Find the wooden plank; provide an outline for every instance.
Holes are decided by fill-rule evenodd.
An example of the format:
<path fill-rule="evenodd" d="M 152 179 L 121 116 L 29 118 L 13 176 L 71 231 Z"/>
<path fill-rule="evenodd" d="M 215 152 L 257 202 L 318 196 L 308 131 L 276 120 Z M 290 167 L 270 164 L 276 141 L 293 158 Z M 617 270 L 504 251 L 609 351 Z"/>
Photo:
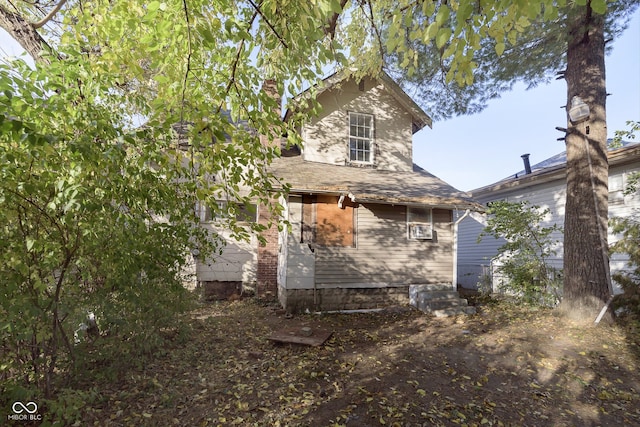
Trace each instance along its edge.
<path fill-rule="evenodd" d="M 353 237 L 354 231 L 354 207 L 350 204 L 348 199 L 343 200 L 343 209 L 338 206 L 339 196 L 331 196 L 317 195 L 316 212 L 316 241 L 318 245 L 323 246 L 353 247 L 354 241 Z"/>
<path fill-rule="evenodd" d="M 291 328 L 275 331 L 268 337 L 269 340 L 281 343 L 289 343 L 307 345 L 316 347 L 322 345 L 332 335 L 332 331 L 329 331 L 313 329 L 310 336 L 301 335 L 301 330 L 291 330 Z"/>

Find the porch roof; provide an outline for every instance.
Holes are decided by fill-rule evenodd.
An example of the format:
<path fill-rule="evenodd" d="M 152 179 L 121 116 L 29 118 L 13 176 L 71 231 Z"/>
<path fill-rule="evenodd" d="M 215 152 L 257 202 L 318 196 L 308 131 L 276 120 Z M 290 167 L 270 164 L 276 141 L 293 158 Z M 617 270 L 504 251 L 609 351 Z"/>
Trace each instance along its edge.
<path fill-rule="evenodd" d="M 452 209 L 469 209 L 475 211 L 484 211 L 483 206 L 471 199 L 469 194 L 459 191 L 415 164 L 412 172 L 381 170 L 368 167 L 359 167 L 327 164 L 302 160 L 300 156 L 275 159 L 269 170 L 283 183 L 288 183 L 291 187 L 290 193 L 324 193 L 350 196 L 360 203 L 375 203 L 409 205 L 422 205 Z"/>

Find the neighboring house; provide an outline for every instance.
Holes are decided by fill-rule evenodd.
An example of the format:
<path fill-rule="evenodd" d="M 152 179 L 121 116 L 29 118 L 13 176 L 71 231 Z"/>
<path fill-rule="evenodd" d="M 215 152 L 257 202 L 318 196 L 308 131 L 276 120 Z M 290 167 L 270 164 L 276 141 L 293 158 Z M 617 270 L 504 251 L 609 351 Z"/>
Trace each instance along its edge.
<path fill-rule="evenodd" d="M 564 223 L 566 192 L 566 153 L 564 152 L 529 167 L 529 154 L 522 156 L 525 163 L 525 170 L 496 183 L 471 191 L 473 198 L 479 202 L 486 205 L 492 201 L 501 200 L 512 202 L 526 201 L 543 209 L 548 209 L 549 213 L 543 224 L 545 226 L 556 224 L 562 227 Z M 458 284 L 464 288 L 477 289 L 479 283 L 493 283 L 494 287 L 497 283 L 491 275 L 495 270 L 495 257 L 504 241 L 486 235 L 480 243 L 476 242 L 484 227 L 484 218 L 480 215 L 470 215 L 461 221 L 459 227 Z M 609 166 L 609 218 L 629 216 L 633 210 L 640 208 L 640 197 L 638 193 L 625 196 L 623 192 L 630 174 L 640 171 L 640 144 L 633 144 L 626 142 L 622 148 L 612 149 L 608 152 Z M 555 246 L 556 256 L 549 260 L 553 267 L 561 269 L 563 264 L 563 233 L 553 233 L 552 238 L 560 242 Z M 615 253 L 610 260 L 611 273 L 626 269 L 626 258 Z M 618 238 L 609 232 L 608 241 L 611 245 Z"/>
<path fill-rule="evenodd" d="M 444 284 L 455 289 L 454 212 L 483 209 L 465 193 L 460 192 L 416 165 L 412 162 L 412 134 L 431 124 L 430 117 L 385 74 L 377 80 L 366 78 L 358 82 L 335 75 L 324 81 L 316 96 L 322 109 L 320 114 L 298 127 L 305 146 L 283 150 L 283 156 L 272 163 L 271 170 L 280 181 L 291 185 L 288 194 L 280 202 L 284 207 L 284 217 L 291 226 L 278 233 L 274 228 L 264 234 L 268 244 L 259 247 L 255 241 L 245 245 L 231 242 L 222 263 L 216 262 L 199 269 L 199 280 L 257 281 L 258 293 L 273 292 L 287 310 L 342 310 L 375 308 L 409 301 L 409 284 Z M 288 121 L 292 115 L 290 111 L 284 117 Z M 266 220 L 259 211 L 259 221 Z"/>

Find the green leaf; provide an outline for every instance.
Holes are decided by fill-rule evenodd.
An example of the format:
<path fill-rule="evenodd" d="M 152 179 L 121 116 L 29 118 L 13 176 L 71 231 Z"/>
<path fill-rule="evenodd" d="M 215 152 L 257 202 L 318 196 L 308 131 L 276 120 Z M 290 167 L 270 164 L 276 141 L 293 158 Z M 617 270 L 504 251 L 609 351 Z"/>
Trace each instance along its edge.
<path fill-rule="evenodd" d="M 436 37 L 436 45 L 438 48 L 442 48 L 449 40 L 451 36 L 452 32 L 451 29 L 447 28 L 441 28 L 438 32 L 437 36 Z"/>
<path fill-rule="evenodd" d="M 474 8 L 474 4 L 473 4 L 469 1 L 463 1 L 460 5 L 457 12 L 457 18 L 459 22 L 464 21 L 465 21 L 470 18 Z"/>
<path fill-rule="evenodd" d="M 500 56 L 504 53 L 505 49 L 505 43 L 501 42 L 497 42 L 495 46 L 495 50 L 497 55 Z"/>
<path fill-rule="evenodd" d="M 341 13 L 342 11 L 343 10 L 339 0 L 330 0 L 330 10 L 335 13 Z"/>
<path fill-rule="evenodd" d="M 590 3 L 592 10 L 599 14 L 605 14 L 607 10 L 606 0 L 591 0 L 591 3 Z"/>
<path fill-rule="evenodd" d="M 156 0 L 152 0 L 147 6 L 147 11 L 150 13 L 156 12 L 160 7 L 160 2 Z"/>
<path fill-rule="evenodd" d="M 442 5 L 438 11 L 437 15 L 436 16 L 435 21 L 438 25 L 440 27 L 444 26 L 447 22 L 449 18 L 450 14 L 450 11 L 448 6 L 444 5 Z"/>
<path fill-rule="evenodd" d="M 425 31 L 426 37 L 422 40 L 426 43 L 427 43 L 431 40 L 433 40 L 436 36 L 440 27 L 437 23 L 434 22 L 428 25 L 426 32 Z"/>

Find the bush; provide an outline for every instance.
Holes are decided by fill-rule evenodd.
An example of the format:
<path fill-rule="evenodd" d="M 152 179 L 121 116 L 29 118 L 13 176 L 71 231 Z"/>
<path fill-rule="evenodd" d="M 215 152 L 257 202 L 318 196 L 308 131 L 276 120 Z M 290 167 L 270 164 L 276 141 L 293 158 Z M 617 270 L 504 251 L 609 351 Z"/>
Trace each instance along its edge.
<path fill-rule="evenodd" d="M 612 253 L 619 253 L 627 255 L 629 259 L 630 270 L 618 273 L 613 275 L 613 279 L 619 283 L 624 290 L 624 294 L 617 296 L 614 301 L 614 310 L 622 309 L 640 316 L 640 215 L 636 214 L 627 218 L 613 218 L 611 221 L 612 231 L 616 234 L 621 234 L 621 239 L 611 246 Z"/>
<path fill-rule="evenodd" d="M 558 304 L 560 300 L 561 281 L 561 271 L 549 265 L 548 259 L 557 252 L 552 248 L 557 241 L 552 239 L 552 232 L 563 231 L 556 225 L 542 228 L 541 223 L 545 216 L 549 213 L 548 209 L 541 210 L 538 206 L 531 206 L 526 202 L 515 203 L 503 201 L 491 202 L 488 213 L 490 214 L 487 226 L 479 237 L 479 241 L 486 235 L 505 239 L 506 243 L 499 248 L 500 262 L 496 270 L 499 274 L 504 275 L 505 279 L 499 282 L 500 289 L 512 294 L 524 302 L 538 305 L 553 306 Z"/>

